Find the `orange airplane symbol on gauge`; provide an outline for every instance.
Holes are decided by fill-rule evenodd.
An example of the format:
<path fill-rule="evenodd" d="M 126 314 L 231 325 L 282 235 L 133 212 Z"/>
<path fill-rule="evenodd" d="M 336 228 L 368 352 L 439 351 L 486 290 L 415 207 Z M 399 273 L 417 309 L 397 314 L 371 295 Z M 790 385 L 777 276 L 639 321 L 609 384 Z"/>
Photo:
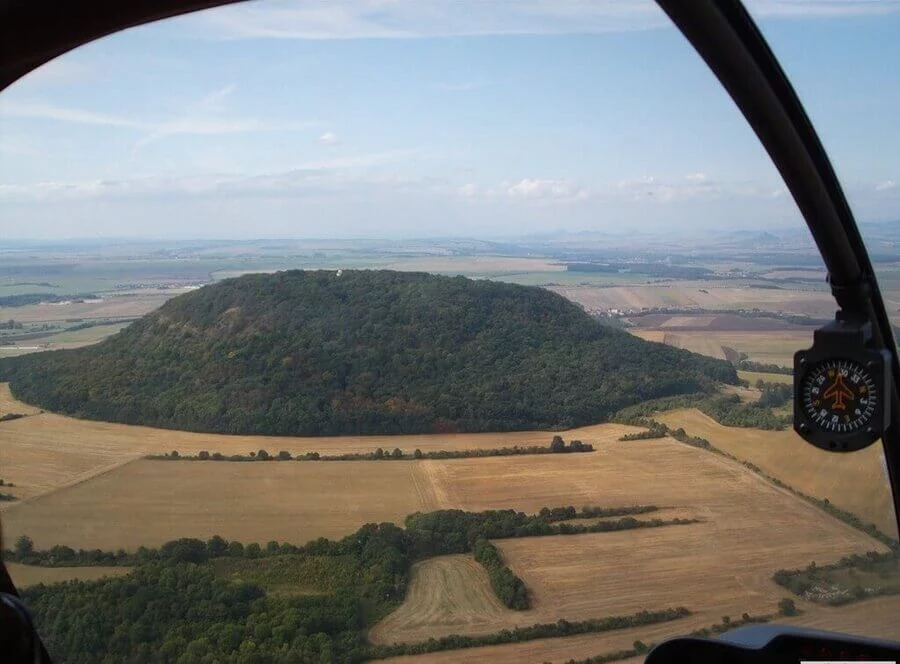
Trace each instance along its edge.
<path fill-rule="evenodd" d="M 844 377 L 842 373 L 837 372 L 833 383 L 822 395 L 824 399 L 833 399 L 831 407 L 835 410 L 846 410 L 847 406 L 844 400 L 855 400 L 855 394 L 844 382 Z"/>

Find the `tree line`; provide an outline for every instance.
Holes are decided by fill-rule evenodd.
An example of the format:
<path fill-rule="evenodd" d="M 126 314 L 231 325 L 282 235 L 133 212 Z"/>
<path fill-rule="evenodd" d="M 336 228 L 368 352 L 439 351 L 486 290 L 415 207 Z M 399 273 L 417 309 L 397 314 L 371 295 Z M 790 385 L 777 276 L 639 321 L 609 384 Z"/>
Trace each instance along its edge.
<path fill-rule="evenodd" d="M 476 551 L 489 574 L 503 564 L 489 538 L 539 530 L 536 523 L 559 527 L 570 525 L 558 520 L 577 511 L 566 506 L 530 516 L 508 510 L 471 513 L 456 511 L 409 515 L 404 528 L 388 523 L 366 525 L 337 542 L 321 538 L 300 546 L 275 542 L 245 545 L 216 536 L 205 541 L 193 538 L 176 539 L 158 548 L 141 547 L 135 552 L 76 551 L 63 545 L 37 551 L 29 538 L 21 536 L 6 556 L 21 563 L 46 565 L 113 564 L 134 566 L 131 574 L 121 577 L 33 586 L 22 591 L 52 657 L 75 664 L 112 661 L 156 662 L 177 659 L 185 664 L 208 662 L 359 662 L 392 654 L 488 644 L 492 638 L 498 643 L 623 628 L 682 617 L 688 610 L 681 608 L 571 623 L 566 621 L 502 632 L 468 641 L 469 637 L 453 637 L 421 645 L 389 646 L 401 650 L 389 651 L 366 643 L 366 629 L 399 605 L 405 595 L 412 563 L 433 556 Z M 224 558 L 251 559 L 285 563 L 275 569 L 284 570 L 314 556 L 320 565 L 332 558 L 338 566 L 340 583 L 320 594 L 293 597 L 271 596 L 258 584 L 226 581 L 216 575 L 214 561 Z M 510 585 L 513 603 L 528 595 L 526 590 L 500 573 L 499 593 Z M 580 514 L 601 514 L 648 509 L 653 506 L 585 508 Z"/>
<path fill-rule="evenodd" d="M 787 375 L 793 375 L 793 367 L 785 367 L 777 364 L 763 363 L 742 359 L 737 364 L 737 368 L 742 370 L 763 373 L 769 373 Z"/>
<path fill-rule="evenodd" d="M 508 608 L 515 610 L 526 610 L 530 608 L 530 601 L 527 589 L 522 579 L 516 575 L 512 571 L 504 562 L 498 548 L 490 541 L 482 537 L 476 540 L 472 548 L 473 556 L 487 571 L 492 588 L 499 599 Z"/>
<path fill-rule="evenodd" d="M 619 438 L 619 441 L 632 441 L 639 440 L 656 439 L 665 437 L 667 434 L 665 427 L 653 424 L 644 431 L 625 434 Z"/>
<path fill-rule="evenodd" d="M 295 456 L 288 451 L 283 450 L 274 455 L 263 449 L 243 455 L 239 454 L 225 455 L 220 452 L 211 453 L 203 449 L 196 455 L 182 455 L 176 450 L 160 455 L 148 455 L 146 459 L 157 460 L 220 461 L 247 462 L 254 461 L 352 461 L 445 459 L 571 453 L 585 453 L 594 451 L 593 445 L 576 439 L 567 444 L 558 434 L 547 447 L 536 445 L 481 449 L 423 451 L 417 448 L 410 456 L 398 447 L 390 451 L 380 447 L 369 453 L 358 452 L 335 455 L 323 455 L 314 451 Z"/>
<path fill-rule="evenodd" d="M 640 640 L 636 640 L 631 648 L 614 651 L 582 659 L 569 659 L 564 664 L 605 664 L 647 654 L 656 644 L 646 644 Z M 690 632 L 692 636 L 709 637 L 729 631 L 748 624 L 758 624 L 770 622 L 775 616 L 771 614 L 753 616 L 745 612 L 739 620 L 731 620 L 729 616 L 723 616 L 722 622 Z M 794 606 L 792 600 L 786 599 L 779 601 L 779 615 L 790 616 L 799 614 Z"/>
<path fill-rule="evenodd" d="M 554 623 L 541 623 L 526 627 L 518 627 L 490 634 L 478 636 L 453 635 L 411 644 L 397 644 L 372 647 L 371 652 L 372 659 L 421 654 L 449 650 L 515 643 L 538 639 L 564 637 L 644 626 L 677 620 L 692 615 L 686 607 L 674 607 L 655 611 L 640 611 L 635 614 L 577 621 L 560 620 Z"/>

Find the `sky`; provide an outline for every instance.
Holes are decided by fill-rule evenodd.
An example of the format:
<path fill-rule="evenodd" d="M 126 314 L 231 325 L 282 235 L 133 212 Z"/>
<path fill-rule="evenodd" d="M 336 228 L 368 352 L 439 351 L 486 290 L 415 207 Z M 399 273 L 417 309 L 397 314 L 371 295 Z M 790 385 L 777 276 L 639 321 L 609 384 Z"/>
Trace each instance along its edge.
<path fill-rule="evenodd" d="M 800 227 L 801 219 L 780 178 L 742 116 L 683 37 L 652 2 L 640 0 L 259 0 L 128 30 L 77 49 L 36 70 L 0 94 L 0 238 L 43 239 L 123 237 L 192 238 L 510 236 L 561 231 L 625 232 Z M 860 222 L 900 219 L 900 0 L 748 0 L 747 4 L 791 78 L 823 140 Z"/>

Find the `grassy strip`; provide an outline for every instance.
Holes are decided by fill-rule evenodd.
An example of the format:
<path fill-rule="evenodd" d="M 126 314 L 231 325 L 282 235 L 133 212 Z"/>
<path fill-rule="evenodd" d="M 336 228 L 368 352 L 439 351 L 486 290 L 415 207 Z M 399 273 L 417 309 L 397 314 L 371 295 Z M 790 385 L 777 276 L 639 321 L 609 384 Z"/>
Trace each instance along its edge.
<path fill-rule="evenodd" d="M 536 624 L 529 627 L 519 627 L 481 636 L 454 635 L 410 644 L 396 644 L 380 646 L 372 646 L 368 656 L 372 659 L 383 659 L 389 657 L 420 654 L 451 650 L 515 643 L 539 639 L 571 636 L 583 634 L 603 632 L 661 623 L 676 620 L 692 614 L 687 608 L 680 607 L 654 611 L 642 611 L 631 615 L 572 622 L 561 620 L 555 623 Z"/>

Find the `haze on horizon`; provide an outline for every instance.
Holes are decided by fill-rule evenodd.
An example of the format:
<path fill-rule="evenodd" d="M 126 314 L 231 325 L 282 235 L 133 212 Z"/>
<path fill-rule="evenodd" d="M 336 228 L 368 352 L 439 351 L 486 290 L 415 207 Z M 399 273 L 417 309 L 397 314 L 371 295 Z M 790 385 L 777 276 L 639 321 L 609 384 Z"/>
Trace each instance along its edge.
<path fill-rule="evenodd" d="M 329 3 L 266 1 L 208 11 L 121 33 L 74 51 L 39 69 L 0 95 L 0 237 L 27 239 L 126 237 L 147 238 L 304 238 L 497 237 L 561 231 L 609 233 L 800 227 L 799 214 L 753 133 L 704 64 L 653 2 L 612 0 L 483 0 L 479 2 L 344 0 Z M 900 219 L 900 81 L 895 64 L 900 61 L 900 2 L 893 0 L 758 0 L 748 3 L 797 88 L 832 157 L 858 218 L 864 222 Z"/>

